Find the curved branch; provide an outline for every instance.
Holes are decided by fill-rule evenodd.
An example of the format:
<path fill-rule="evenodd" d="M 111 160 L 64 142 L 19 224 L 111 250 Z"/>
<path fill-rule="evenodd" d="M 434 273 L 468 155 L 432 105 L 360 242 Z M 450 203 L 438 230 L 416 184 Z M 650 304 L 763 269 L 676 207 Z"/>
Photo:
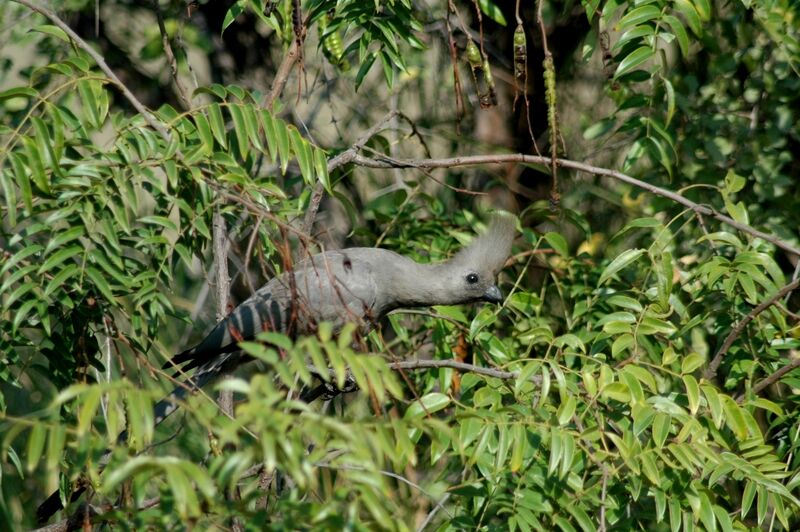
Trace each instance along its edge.
<path fill-rule="evenodd" d="M 771 306 L 777 303 L 783 297 L 788 294 L 800 285 L 800 277 L 783 287 L 771 297 L 757 306 L 742 319 L 731 331 L 724 341 L 721 347 L 709 365 L 704 374 L 704 377 L 709 380 L 715 377 L 722 360 L 734 342 L 741 334 L 747 325 L 760 314 Z"/>
<path fill-rule="evenodd" d="M 608 177 L 624 182 L 680 204 L 698 214 L 711 217 L 734 228 L 766 241 L 787 252 L 800 257 L 800 248 L 778 238 L 735 220 L 708 206 L 696 203 L 677 193 L 640 180 L 626 174 L 613 170 L 566 159 L 556 159 L 558 166 L 596 175 Z M 527 164 L 551 165 L 552 161 L 550 157 L 519 154 L 500 154 L 496 155 L 478 155 L 436 159 L 395 159 L 385 156 L 375 159 L 357 155 L 353 159 L 353 163 L 360 166 L 372 168 L 414 168 L 419 169 L 446 168 L 513 162 Z"/>
<path fill-rule="evenodd" d="M 793 360 L 762 380 L 755 384 L 750 391 L 754 395 L 758 395 L 760 392 L 780 379 L 786 374 L 800 366 L 800 357 Z M 747 395 L 743 394 L 737 398 L 737 402 L 741 404 Z"/>
<path fill-rule="evenodd" d="M 35 4 L 29 0 L 12 0 L 44 16 L 63 31 L 85 52 L 90 56 L 105 75 L 114 83 L 136 111 L 140 113 L 149 126 L 158 132 L 165 141 L 169 142 L 170 136 L 168 131 L 133 94 L 122 82 L 110 68 L 101 55 L 90 46 L 53 12 L 48 9 Z"/>

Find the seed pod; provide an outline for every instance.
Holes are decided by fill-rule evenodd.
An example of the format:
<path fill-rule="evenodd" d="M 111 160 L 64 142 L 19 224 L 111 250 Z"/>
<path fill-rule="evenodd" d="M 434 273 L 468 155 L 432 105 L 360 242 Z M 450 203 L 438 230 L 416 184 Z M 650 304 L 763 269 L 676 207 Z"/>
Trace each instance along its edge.
<path fill-rule="evenodd" d="M 263 13 L 265 17 L 269 17 L 275 10 L 278 6 L 278 1 L 276 0 L 268 0 Z"/>
<path fill-rule="evenodd" d="M 319 36 L 322 43 L 323 53 L 328 61 L 335 66 L 341 71 L 345 72 L 350 69 L 350 64 L 344 57 L 344 48 L 342 38 L 340 34 L 337 30 L 331 31 L 326 31 L 332 18 L 331 13 L 327 13 L 318 20 L 318 26 Z"/>
<path fill-rule="evenodd" d="M 513 38 L 514 54 L 514 75 L 517 91 L 523 91 L 526 83 L 526 75 L 527 71 L 526 66 L 527 60 L 526 37 L 524 27 L 520 23 L 515 30 Z"/>
<path fill-rule="evenodd" d="M 494 106 L 498 104 L 496 88 L 491 70 L 491 67 L 488 58 L 484 58 L 483 65 L 485 88 L 485 92 L 480 95 L 479 101 L 482 108 L 486 108 Z"/>
<path fill-rule="evenodd" d="M 481 59 L 481 54 L 478 48 L 472 40 L 469 40 L 466 47 L 466 57 L 471 67 L 473 68 L 477 67 L 480 68 L 482 62 Z"/>
<path fill-rule="evenodd" d="M 303 20 L 300 0 L 294 0 L 293 4 L 292 17 L 293 30 L 298 47 L 300 50 L 302 47 L 302 43 L 305 33 L 305 28 L 303 24 Z"/>
<path fill-rule="evenodd" d="M 487 58 L 483 57 L 475 43 L 470 40 L 467 44 L 465 54 L 471 70 L 480 106 L 483 108 L 487 108 L 497 104 L 497 99 L 496 90 L 490 68 L 490 65 Z"/>

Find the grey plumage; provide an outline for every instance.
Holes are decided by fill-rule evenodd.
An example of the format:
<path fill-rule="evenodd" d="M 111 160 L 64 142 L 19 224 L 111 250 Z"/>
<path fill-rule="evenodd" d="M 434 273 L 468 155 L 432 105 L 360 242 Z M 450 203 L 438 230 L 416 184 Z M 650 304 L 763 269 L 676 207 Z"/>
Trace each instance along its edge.
<path fill-rule="evenodd" d="M 157 425 L 174 411 L 187 394 L 232 371 L 246 360 L 237 342 L 255 339 L 258 333 L 267 330 L 278 331 L 290 336 L 313 333 L 320 322 L 330 322 L 337 330 L 350 321 L 356 323 L 364 335 L 388 312 L 398 308 L 458 304 L 479 301 L 501 303 L 502 295 L 494 281 L 509 255 L 516 224 L 512 217 L 498 215 L 493 218 L 488 230 L 447 261 L 433 264 L 422 264 L 389 250 L 377 248 L 352 248 L 321 253 L 300 262 L 292 270 L 272 279 L 216 325 L 200 343 L 178 354 L 163 367 L 177 367 L 179 375 L 195 369 L 192 376 L 154 407 L 154 419 Z M 41 523 L 62 507 L 57 491 L 38 508 L 37 513 Z M 123 443 L 128 437 L 124 431 L 117 440 Z"/>
<path fill-rule="evenodd" d="M 337 330 L 350 321 L 356 323 L 365 334 L 387 313 L 398 308 L 458 304 L 476 301 L 502 302 L 501 294 L 494 281 L 508 257 L 515 232 L 515 220 L 508 215 L 495 215 L 485 233 L 477 237 L 448 261 L 424 265 L 389 250 L 378 248 L 351 248 L 321 253 L 297 263 L 291 273 L 287 272 L 271 280 L 217 324 L 205 338 L 195 346 L 176 355 L 164 367 L 177 366 L 183 372 L 198 368 L 186 384 L 191 389 L 200 388 L 220 375 L 230 372 L 242 362 L 243 356 L 236 346 L 240 340 L 253 340 L 261 331 L 272 330 L 292 335 L 313 333 L 318 323 L 330 322 Z M 188 390 L 183 386 L 156 405 L 155 419 L 158 423 L 174 410 L 176 401 L 184 398 Z"/>

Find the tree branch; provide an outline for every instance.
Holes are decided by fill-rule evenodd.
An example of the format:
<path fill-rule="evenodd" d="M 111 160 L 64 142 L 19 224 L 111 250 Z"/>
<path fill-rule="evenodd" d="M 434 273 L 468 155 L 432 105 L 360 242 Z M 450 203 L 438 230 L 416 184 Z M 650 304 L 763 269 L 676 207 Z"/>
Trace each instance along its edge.
<path fill-rule="evenodd" d="M 391 111 L 378 122 L 360 136 L 351 147 L 330 159 L 327 164 L 327 170 L 329 174 L 339 167 L 352 162 L 354 158 L 358 153 L 371 138 L 379 132 L 386 128 L 391 121 L 401 113 L 395 111 Z M 305 234 L 310 235 L 316 216 L 324 194 L 324 188 L 321 182 L 317 182 L 313 190 L 308 209 L 304 218 L 302 230 Z"/>
<path fill-rule="evenodd" d="M 162 39 L 162 45 L 169 65 L 172 78 L 175 85 L 178 96 L 185 109 L 188 110 L 192 108 L 192 103 L 187 91 L 180 79 L 178 73 L 178 68 L 177 63 L 170 41 L 168 33 L 166 29 L 164 20 L 160 5 L 158 0 L 152 0 L 153 8 L 156 14 L 158 24 Z"/>
<path fill-rule="evenodd" d="M 282 92 L 285 86 L 292 68 L 300 56 L 300 49 L 298 45 L 298 41 L 294 39 L 277 70 L 270 90 L 265 96 L 261 103 L 263 107 L 269 109 Z"/>
<path fill-rule="evenodd" d="M 800 357 L 797 357 L 787 364 L 754 385 L 750 391 L 753 395 L 757 395 L 766 388 L 781 379 L 784 375 L 797 368 L 800 367 Z M 740 403 L 744 400 L 746 394 L 743 394 L 737 398 L 737 402 Z"/>
<path fill-rule="evenodd" d="M 453 360 L 414 360 L 408 361 L 393 362 L 388 364 L 389 368 L 395 370 L 411 370 L 441 368 L 449 368 L 456 369 L 463 372 L 474 373 L 506 380 L 512 380 L 519 377 L 519 371 L 507 371 L 477 366 Z M 541 378 L 537 375 L 531 377 L 530 381 L 537 385 L 541 384 Z"/>
<path fill-rule="evenodd" d="M 122 82 L 110 68 L 107 64 L 102 56 L 90 46 L 53 12 L 46 8 L 39 6 L 28 0 L 12 0 L 32 10 L 41 14 L 47 18 L 63 31 L 85 52 L 94 60 L 97 65 L 104 73 L 118 88 L 136 111 L 140 113 L 149 126 L 158 132 L 166 142 L 170 140 L 170 135 L 168 131 L 133 94 Z"/>
<path fill-rule="evenodd" d="M 699 214 L 711 217 L 734 228 L 766 241 L 787 252 L 800 257 L 800 248 L 769 234 L 760 231 L 749 225 L 741 223 L 723 214 L 708 206 L 696 203 L 677 193 L 637 179 L 621 172 L 566 159 L 557 159 L 557 164 L 562 167 L 601 176 L 609 177 L 624 182 L 680 204 Z M 550 165 L 552 161 L 550 157 L 521 154 L 500 154 L 496 155 L 476 155 L 437 159 L 394 159 L 383 155 L 378 159 L 355 155 L 352 161 L 355 165 L 372 168 L 414 168 L 419 169 L 446 168 L 514 162 L 524 164 Z"/>
<path fill-rule="evenodd" d="M 731 331 L 724 341 L 721 347 L 713 359 L 704 373 L 704 377 L 709 380 L 714 379 L 722 360 L 734 342 L 741 334 L 747 325 L 760 314 L 771 306 L 777 303 L 781 298 L 795 289 L 800 283 L 800 279 L 796 279 L 782 288 L 771 297 L 757 306 L 742 319 Z"/>

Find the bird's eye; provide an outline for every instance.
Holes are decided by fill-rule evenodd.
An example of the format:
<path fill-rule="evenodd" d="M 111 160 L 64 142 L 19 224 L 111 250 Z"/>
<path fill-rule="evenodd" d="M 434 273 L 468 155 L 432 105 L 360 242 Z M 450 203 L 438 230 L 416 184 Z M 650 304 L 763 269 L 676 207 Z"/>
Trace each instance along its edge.
<path fill-rule="evenodd" d="M 471 273 L 467 275 L 466 280 L 469 284 L 473 284 L 478 283 L 479 279 L 478 275 L 474 273 Z"/>

